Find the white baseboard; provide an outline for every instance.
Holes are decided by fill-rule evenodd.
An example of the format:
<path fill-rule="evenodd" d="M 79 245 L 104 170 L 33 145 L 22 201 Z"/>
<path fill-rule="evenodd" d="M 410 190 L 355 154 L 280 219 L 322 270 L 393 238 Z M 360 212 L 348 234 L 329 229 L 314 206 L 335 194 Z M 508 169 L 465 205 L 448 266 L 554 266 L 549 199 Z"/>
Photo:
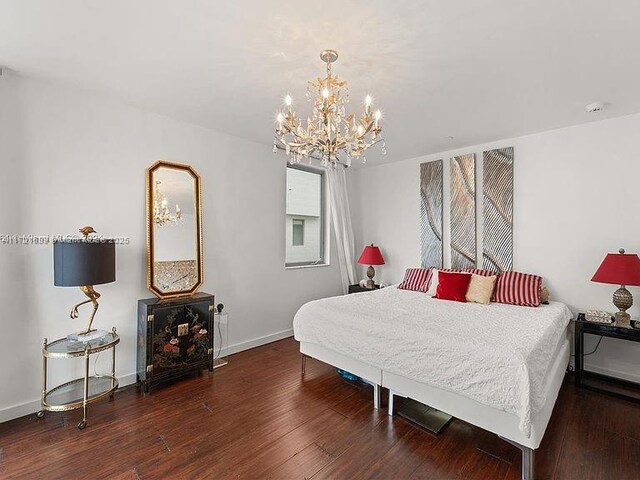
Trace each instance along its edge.
<path fill-rule="evenodd" d="M 288 329 L 276 333 L 260 337 L 236 344 L 230 345 L 222 350 L 219 356 L 226 356 L 253 348 L 293 336 L 293 329 Z"/>
<path fill-rule="evenodd" d="M 232 345 L 229 346 L 220 353 L 221 356 L 226 356 L 273 342 L 279 340 L 293 336 L 293 329 L 288 329 L 279 332 Z M 0 409 L 0 423 L 17 418 L 38 412 L 41 408 L 40 398 Z M 137 383 L 137 375 L 135 372 L 122 375 L 118 377 L 120 387 L 124 387 L 133 384 Z"/>

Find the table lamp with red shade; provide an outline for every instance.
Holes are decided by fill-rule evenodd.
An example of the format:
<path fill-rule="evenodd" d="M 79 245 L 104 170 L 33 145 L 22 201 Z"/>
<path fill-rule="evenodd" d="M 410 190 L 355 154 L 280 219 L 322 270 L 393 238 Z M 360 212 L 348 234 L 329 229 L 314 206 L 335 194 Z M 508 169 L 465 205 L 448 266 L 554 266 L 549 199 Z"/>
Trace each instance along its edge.
<path fill-rule="evenodd" d="M 637 254 L 627 254 L 624 249 L 620 249 L 618 254 L 607 254 L 605 258 L 591 280 L 591 281 L 601 283 L 621 285 L 619 289 L 614 292 L 613 297 L 613 303 L 620 310 L 615 315 L 616 325 L 622 327 L 630 327 L 630 315 L 625 311 L 633 305 L 633 299 L 632 294 L 624 287 L 629 286 L 640 286 L 640 259 Z"/>
<path fill-rule="evenodd" d="M 367 272 L 367 288 L 372 289 L 375 287 L 375 283 L 373 279 L 375 275 L 375 270 L 373 265 L 384 265 L 385 263 L 384 259 L 378 247 L 372 244 L 365 247 L 359 259 L 358 258 L 358 263 L 364 265 L 369 265 Z"/>

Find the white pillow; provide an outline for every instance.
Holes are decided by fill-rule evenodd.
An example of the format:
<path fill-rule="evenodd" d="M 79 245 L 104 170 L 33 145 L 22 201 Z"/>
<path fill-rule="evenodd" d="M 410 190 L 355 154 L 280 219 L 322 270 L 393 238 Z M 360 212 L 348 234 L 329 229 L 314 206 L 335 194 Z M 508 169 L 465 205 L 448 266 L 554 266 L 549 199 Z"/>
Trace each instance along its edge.
<path fill-rule="evenodd" d="M 430 284 L 426 293 L 431 296 L 434 297 L 436 294 L 437 289 L 439 282 L 439 270 L 433 268 L 432 272 L 432 276 L 430 282 Z"/>
<path fill-rule="evenodd" d="M 497 276 L 483 276 L 472 274 L 471 280 L 466 295 L 467 302 L 471 302 L 483 304 L 489 304 L 494 289 Z"/>

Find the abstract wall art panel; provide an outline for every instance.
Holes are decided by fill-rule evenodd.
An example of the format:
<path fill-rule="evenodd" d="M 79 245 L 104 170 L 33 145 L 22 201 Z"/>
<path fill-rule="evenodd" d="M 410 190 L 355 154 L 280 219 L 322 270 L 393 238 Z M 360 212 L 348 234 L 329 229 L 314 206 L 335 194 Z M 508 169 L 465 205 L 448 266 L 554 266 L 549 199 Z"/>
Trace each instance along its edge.
<path fill-rule="evenodd" d="M 475 154 L 469 154 L 451 158 L 451 200 L 450 204 L 451 250 L 451 267 L 455 269 L 476 268 L 476 236 L 475 181 Z"/>
<path fill-rule="evenodd" d="M 513 269 L 513 169 L 514 151 L 513 147 L 483 151 L 483 251 L 482 268 L 500 271 L 507 271 Z"/>
<path fill-rule="evenodd" d="M 421 237 L 421 261 L 422 267 L 443 267 L 442 219 L 443 207 L 443 160 L 430 162 L 424 163 L 420 165 L 421 227 L 420 233 Z"/>

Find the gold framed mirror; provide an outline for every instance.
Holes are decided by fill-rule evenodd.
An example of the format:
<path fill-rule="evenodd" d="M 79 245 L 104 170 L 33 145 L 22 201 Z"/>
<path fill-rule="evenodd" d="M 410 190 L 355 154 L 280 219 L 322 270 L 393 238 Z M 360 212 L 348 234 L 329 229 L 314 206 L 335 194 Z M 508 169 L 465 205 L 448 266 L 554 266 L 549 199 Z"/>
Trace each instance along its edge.
<path fill-rule="evenodd" d="M 166 299 L 193 295 L 203 283 L 202 219 L 201 182 L 199 174 L 189 165 L 159 160 L 146 169 L 147 274 L 147 287 L 161 299 Z"/>

